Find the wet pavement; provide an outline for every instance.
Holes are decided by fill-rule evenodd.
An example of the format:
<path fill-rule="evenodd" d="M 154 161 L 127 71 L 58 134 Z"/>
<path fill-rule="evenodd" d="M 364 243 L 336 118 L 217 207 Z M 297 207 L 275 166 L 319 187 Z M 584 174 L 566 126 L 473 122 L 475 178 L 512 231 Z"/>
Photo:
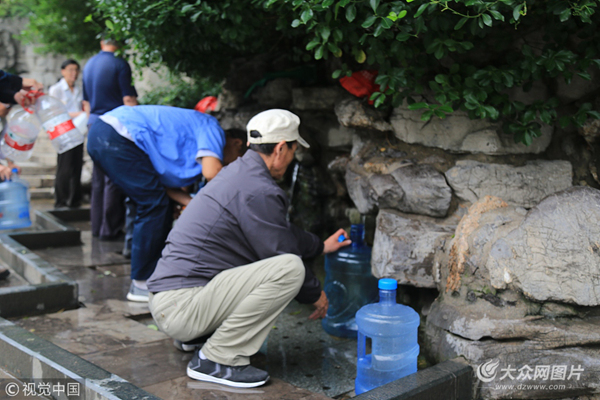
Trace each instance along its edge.
<path fill-rule="evenodd" d="M 68 224 L 81 230 L 82 245 L 56 248 L 43 248 L 34 252 L 58 268 L 63 273 L 78 282 L 80 308 L 40 316 L 11 319 L 17 325 L 107 370 L 163 399 L 203 399 L 207 398 L 242 399 L 307 399 L 348 398 L 353 396 L 356 358 L 356 340 L 329 337 L 322 329 L 320 322 L 307 320 L 313 308 L 293 301 L 278 318 L 260 352 L 251 359 L 252 364 L 269 371 L 271 379 L 265 386 L 253 389 L 238 389 L 191 380 L 185 374 L 186 365 L 193 355 L 175 350 L 170 338 L 157 330 L 146 304 L 125 301 L 129 285 L 130 264 L 120 253 L 123 245 L 122 241 L 101 241 L 91 236 L 89 221 L 79 221 Z M 0 282 L 0 287 L 23 284 L 23 279 L 12 273 L 7 281 Z M 32 201 L 33 209 L 52 209 L 52 202 L 48 200 Z"/>

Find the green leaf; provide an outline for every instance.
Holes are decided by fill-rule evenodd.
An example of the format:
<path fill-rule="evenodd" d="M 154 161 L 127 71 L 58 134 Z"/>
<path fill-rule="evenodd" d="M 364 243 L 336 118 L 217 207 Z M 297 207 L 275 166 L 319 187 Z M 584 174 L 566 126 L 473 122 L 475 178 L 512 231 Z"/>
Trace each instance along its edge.
<path fill-rule="evenodd" d="M 314 14 L 312 9 L 307 9 L 303 11 L 301 15 L 301 21 L 304 23 L 308 22 L 311 18 L 312 19 Z"/>
<path fill-rule="evenodd" d="M 364 51 L 362 50 L 360 50 L 355 53 L 355 60 L 359 63 L 361 64 L 365 62 L 367 57 Z"/>
<path fill-rule="evenodd" d="M 433 115 L 433 111 L 431 110 L 427 110 L 429 111 L 426 111 L 422 114 L 420 119 L 425 122 L 430 120 Z"/>
<path fill-rule="evenodd" d="M 377 37 L 381 35 L 385 29 L 382 23 L 379 23 L 377 27 L 375 29 L 374 33 L 374 37 Z"/>
<path fill-rule="evenodd" d="M 334 79 L 338 79 L 340 76 L 342 72 L 342 70 L 340 69 L 336 70 L 332 73 L 332 78 Z"/>
<path fill-rule="evenodd" d="M 386 29 L 390 29 L 393 25 L 393 21 L 387 18 L 383 18 L 381 21 L 381 25 Z"/>
<path fill-rule="evenodd" d="M 343 32 L 339 29 L 335 29 L 333 32 L 333 37 L 335 41 L 336 42 L 340 42 L 344 39 Z"/>
<path fill-rule="evenodd" d="M 487 14 L 482 14 L 481 17 L 483 21 L 483 22 L 486 26 L 491 27 L 493 22 L 491 16 Z"/>
<path fill-rule="evenodd" d="M 417 18 L 426 10 L 429 5 L 429 3 L 423 3 L 418 9 L 414 16 L 414 18 Z"/>
<path fill-rule="evenodd" d="M 110 20 L 106 20 L 105 23 L 106 26 L 111 32 L 114 28 L 114 26 L 112 21 Z"/>
<path fill-rule="evenodd" d="M 571 11 L 570 8 L 566 8 L 566 9 L 562 11 L 559 15 L 559 18 L 560 22 L 565 22 L 569 19 L 571 15 Z"/>
<path fill-rule="evenodd" d="M 377 16 L 373 15 L 369 15 L 371 16 L 367 17 L 361 26 L 366 29 L 370 27 L 374 24 L 377 19 Z"/>
<path fill-rule="evenodd" d="M 441 46 L 439 46 L 435 52 L 434 55 L 438 60 L 442 58 L 445 54 L 444 48 Z"/>
<path fill-rule="evenodd" d="M 85 17 L 84 22 L 85 23 L 91 22 L 93 21 L 93 17 L 92 14 L 89 14 Z"/>
<path fill-rule="evenodd" d="M 324 7 L 328 7 L 331 6 L 334 2 L 336 0 L 325 0 L 322 2 L 322 6 Z"/>
<path fill-rule="evenodd" d="M 377 13 L 377 9 L 379 5 L 380 1 L 381 0 L 370 0 L 369 2 L 372 9 L 374 13 Z"/>
<path fill-rule="evenodd" d="M 300 27 L 301 21 L 298 19 L 294 19 L 292 22 L 291 26 L 294 28 L 297 28 L 299 25 Z"/>
<path fill-rule="evenodd" d="M 517 5 L 517 6 L 513 8 L 513 17 L 515 21 L 518 21 L 521 15 L 520 13 L 521 5 Z"/>
<path fill-rule="evenodd" d="M 488 11 L 494 18 L 495 19 L 500 21 L 504 21 L 505 20 L 503 15 L 499 12 L 494 10 L 488 10 Z"/>
<path fill-rule="evenodd" d="M 181 8 L 181 12 L 185 14 L 186 13 L 191 10 L 191 9 L 195 7 L 195 4 L 187 4 Z"/>
<path fill-rule="evenodd" d="M 325 42 L 329 39 L 331 32 L 331 31 L 329 27 L 330 26 L 322 25 L 320 31 L 321 37 L 322 37 L 324 42 Z"/>
<path fill-rule="evenodd" d="M 350 3 L 351 0 L 341 0 L 338 2 L 338 6 L 343 8 Z"/>
<path fill-rule="evenodd" d="M 442 119 L 446 118 L 446 114 L 440 110 L 438 109 L 436 110 L 434 110 L 434 114 L 439 118 Z"/>
<path fill-rule="evenodd" d="M 348 22 L 352 22 L 355 20 L 356 16 L 356 8 L 354 4 L 351 4 L 346 10 L 346 18 Z"/>
<path fill-rule="evenodd" d="M 380 106 L 384 103 L 386 99 L 386 95 L 382 93 L 381 96 L 378 97 L 376 101 L 375 99 L 374 106 L 376 108 Z"/>
<path fill-rule="evenodd" d="M 398 13 L 398 19 L 402 19 L 403 18 L 407 15 L 408 11 L 407 10 L 403 10 Z M 412 1 L 414 0 L 409 0 Z"/>
<path fill-rule="evenodd" d="M 464 24 L 468 21 L 468 18 L 466 17 L 464 17 L 455 25 L 454 30 L 458 30 L 462 28 Z"/>
<path fill-rule="evenodd" d="M 396 40 L 402 42 L 406 41 L 410 38 L 410 34 L 402 32 L 400 33 L 398 33 L 397 37 L 396 35 Z"/>
<path fill-rule="evenodd" d="M 323 58 L 324 52 L 324 46 L 322 45 L 320 46 L 319 46 L 315 52 L 315 59 L 317 60 L 321 60 L 319 59 Z"/>
<path fill-rule="evenodd" d="M 318 45 L 321 43 L 320 40 L 316 37 L 315 37 L 307 44 L 306 49 L 307 50 L 309 51 L 313 49 Z"/>

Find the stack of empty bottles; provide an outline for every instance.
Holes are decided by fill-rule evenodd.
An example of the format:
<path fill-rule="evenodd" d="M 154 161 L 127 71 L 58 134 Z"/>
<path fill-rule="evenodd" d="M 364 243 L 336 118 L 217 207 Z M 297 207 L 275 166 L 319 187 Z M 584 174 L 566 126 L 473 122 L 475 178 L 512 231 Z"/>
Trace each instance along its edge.
<path fill-rule="evenodd" d="M 35 103 L 31 109 L 18 106 L 13 106 L 7 118 L 7 129 L 0 142 L 0 147 L 4 156 L 14 161 L 24 161 L 30 158 L 41 126 L 48 134 L 52 144 L 59 155 L 79 145 L 84 142 L 84 136 L 75 125 L 64 104 L 59 100 L 41 92 L 31 91 L 27 95 L 35 99 Z"/>

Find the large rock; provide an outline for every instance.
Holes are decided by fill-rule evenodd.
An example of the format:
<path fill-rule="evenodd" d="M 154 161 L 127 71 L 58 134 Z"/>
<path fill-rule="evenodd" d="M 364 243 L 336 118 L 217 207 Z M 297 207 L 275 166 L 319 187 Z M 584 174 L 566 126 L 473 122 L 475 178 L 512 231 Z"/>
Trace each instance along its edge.
<path fill-rule="evenodd" d="M 456 214 L 444 220 L 435 219 L 430 217 L 404 214 L 394 210 L 382 209 L 377 216 L 371 264 L 373 275 L 378 278 L 387 277 L 395 279 L 399 283 L 419 287 L 434 288 L 436 285 L 432 274 L 433 260 L 436 249 L 439 245 L 440 241 L 451 236 L 455 229 L 459 219 Z"/>
<path fill-rule="evenodd" d="M 349 195 L 362 215 L 372 213 L 381 208 L 390 208 L 409 213 L 439 217 L 443 217 L 447 214 L 451 199 L 451 190 L 448 186 L 443 175 L 430 165 L 421 165 L 402 162 L 372 160 L 361 164 L 355 160 L 348 164 L 346 175 L 346 183 Z"/>
<path fill-rule="evenodd" d="M 438 355 L 438 362 L 459 356 L 466 358 L 475 370 L 475 383 L 478 393 L 477 398 L 485 400 L 506 399 L 561 399 L 566 397 L 596 394 L 600 393 L 600 352 L 597 341 L 590 347 L 584 345 L 571 347 L 553 346 L 536 340 L 472 341 L 451 333 L 432 324 L 428 324 L 425 333 L 425 340 L 431 350 Z M 555 326 L 548 326 L 547 328 L 551 333 Z M 561 329 L 561 333 L 568 334 L 568 330 Z M 590 326 L 589 333 L 594 333 Z"/>
<path fill-rule="evenodd" d="M 512 205 L 530 208 L 539 203 L 542 199 L 551 194 L 568 188 L 572 186 L 572 167 L 568 161 L 549 161 L 541 160 L 529 161 L 523 166 L 518 167 L 502 164 L 495 164 L 485 163 L 469 160 L 457 161 L 455 166 L 446 172 L 446 178 L 457 196 L 464 201 L 474 202 L 487 195 L 497 196 Z"/>
<path fill-rule="evenodd" d="M 304 88 L 294 88 L 292 91 L 292 108 L 296 110 L 333 110 L 337 103 L 347 95 L 340 87 L 306 87 Z"/>
<path fill-rule="evenodd" d="M 589 306 L 600 306 L 600 191 L 587 187 L 574 187 L 548 197 L 530 211 L 520 226 L 505 237 L 497 240 L 491 248 L 486 266 L 489 272 L 491 284 L 497 289 L 511 288 L 522 291 L 526 296 L 537 301 L 556 301 Z"/>
<path fill-rule="evenodd" d="M 332 113 L 324 113 L 314 112 L 309 115 L 302 115 L 302 119 L 301 126 L 305 129 L 309 129 L 318 142 L 323 146 L 327 148 L 346 147 L 350 147 L 353 142 L 354 130 L 341 125 Z"/>
<path fill-rule="evenodd" d="M 352 98 L 338 102 L 335 107 L 335 112 L 339 120 L 342 125 L 351 128 L 367 129 L 379 131 L 388 131 L 392 130 L 392 126 L 386 121 L 383 113 L 365 104 L 362 101 Z"/>
<path fill-rule="evenodd" d="M 421 120 L 422 110 L 409 110 L 405 105 L 394 109 L 390 121 L 397 138 L 405 142 L 421 144 L 431 147 L 438 147 L 449 151 L 461 153 L 480 153 L 493 155 L 508 154 L 521 154 L 530 153 L 537 154 L 543 152 L 550 144 L 553 128 L 549 126 L 542 126 L 542 136 L 534 140 L 532 145 L 526 146 L 521 143 L 514 143 L 513 136 L 502 133 L 500 124 L 491 122 L 487 120 L 470 120 L 466 112 L 456 111 L 444 119 L 434 118 L 426 122 Z"/>

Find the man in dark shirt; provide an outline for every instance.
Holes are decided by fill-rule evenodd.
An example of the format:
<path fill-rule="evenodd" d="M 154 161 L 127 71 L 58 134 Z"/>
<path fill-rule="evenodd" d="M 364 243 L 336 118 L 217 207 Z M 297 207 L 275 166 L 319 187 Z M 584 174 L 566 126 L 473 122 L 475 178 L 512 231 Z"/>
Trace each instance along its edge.
<path fill-rule="evenodd" d="M 167 243 L 155 271 L 147 283 L 150 293 L 150 309 L 157 324 L 164 332 L 179 341 L 189 341 L 214 331 L 201 350 L 197 350 L 187 369 L 188 377 L 238 387 L 255 387 L 263 384 L 270 378 L 266 372 L 249 365 L 249 357 L 259 350 L 276 318 L 293 298 L 317 307 L 310 319 L 322 318 L 327 312 L 328 300 L 313 272 L 304 266 L 302 259 L 335 251 L 349 244 L 351 240 L 337 241 L 344 232 L 342 228 L 323 242 L 315 235 L 299 229 L 286 220 L 288 201 L 286 194 L 275 182 L 282 178 L 299 144 L 309 147 L 298 133 L 299 118 L 289 111 L 276 109 L 263 112 L 251 119 L 247 126 L 250 148 L 245 155 L 225 168 L 192 200 L 167 238 Z"/>
<path fill-rule="evenodd" d="M 83 71 L 83 89 L 84 109 L 90 113 L 88 127 L 92 126 L 99 116 L 120 106 L 125 105 L 133 106 L 137 105 L 137 93 L 135 88 L 132 84 L 131 68 L 127 62 L 114 54 L 118 47 L 118 43 L 105 35 L 100 43 L 101 51 L 87 62 Z M 125 217 L 125 194 L 106 177 L 103 171 L 94 163 L 92 178 L 92 187 L 90 212 L 91 216 L 92 234 L 103 239 L 113 239 L 118 238 L 124 225 Z M 75 147 L 77 153 L 72 156 L 78 160 L 83 160 L 83 145 Z"/>

